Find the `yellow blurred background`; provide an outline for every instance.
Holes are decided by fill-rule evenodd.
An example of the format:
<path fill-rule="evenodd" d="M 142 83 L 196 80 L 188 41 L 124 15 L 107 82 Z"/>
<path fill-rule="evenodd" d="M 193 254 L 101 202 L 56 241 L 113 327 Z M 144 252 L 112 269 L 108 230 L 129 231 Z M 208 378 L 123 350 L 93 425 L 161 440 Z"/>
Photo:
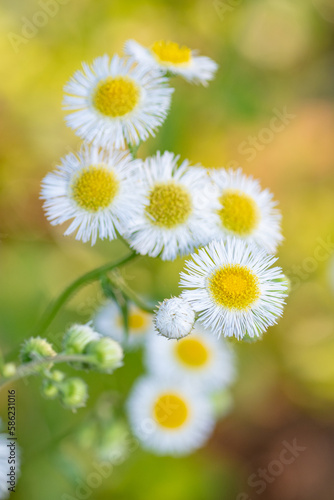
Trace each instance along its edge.
<path fill-rule="evenodd" d="M 260 496 L 269 500 L 334 500 L 334 419 L 334 81 L 334 8 L 332 0 L 133 0 L 2 0 L 0 11 L 0 127 L 0 187 L 1 349 L 9 359 L 15 359 L 21 342 L 34 332 L 34 328 L 45 307 L 70 281 L 85 272 L 125 252 L 121 242 L 101 242 L 93 247 L 63 236 L 61 227 L 53 228 L 45 221 L 39 198 L 40 180 L 66 153 L 78 147 L 80 141 L 65 124 L 61 106 L 64 84 L 81 64 L 103 54 L 121 53 L 125 41 L 131 37 L 147 46 L 162 38 L 185 44 L 216 60 L 220 66 L 216 79 L 205 89 L 174 78 L 171 83 L 175 88 L 171 112 L 161 130 L 138 149 L 141 158 L 160 150 L 169 150 L 209 167 L 243 166 L 244 172 L 260 179 L 261 185 L 272 190 L 283 214 L 284 242 L 279 251 L 280 264 L 291 280 L 292 288 L 283 319 L 259 343 L 236 343 L 239 374 L 233 390 L 234 406 L 232 414 L 220 423 L 205 449 L 185 459 L 160 458 L 136 449 L 114 469 L 113 473 L 85 498 L 133 500 L 220 500 L 225 499 L 252 500 Z M 89 443 L 94 441 L 95 426 L 109 416 L 115 398 L 125 397 L 135 378 L 143 371 L 140 353 L 128 355 L 124 367 L 112 377 L 87 373 L 90 395 L 87 407 L 74 414 L 40 397 L 38 380 L 17 383 L 18 438 L 22 449 L 22 473 L 15 496 L 15 500 L 64 500 L 76 497 L 79 476 L 85 480 L 94 460 Z M 145 257 L 128 267 L 126 276 L 135 289 L 156 301 L 177 292 L 178 276 L 183 262 L 163 263 Z M 91 285 L 75 296 L 48 330 L 48 339 L 56 338 L 71 321 L 87 321 L 99 302 L 98 287 Z M 278 457 L 285 440 L 306 449 L 267 485 L 261 496 L 247 480 Z M 1 417 L 6 420 L 5 398 L 1 395 Z"/>

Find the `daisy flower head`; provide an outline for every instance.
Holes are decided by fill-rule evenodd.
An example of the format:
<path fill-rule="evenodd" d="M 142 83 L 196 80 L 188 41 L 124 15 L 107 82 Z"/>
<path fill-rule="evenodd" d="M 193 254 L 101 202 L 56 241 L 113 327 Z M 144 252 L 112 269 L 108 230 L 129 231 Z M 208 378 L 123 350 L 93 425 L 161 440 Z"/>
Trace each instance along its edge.
<path fill-rule="evenodd" d="M 278 245 L 283 240 L 280 227 L 281 215 L 276 207 L 277 203 L 273 201 L 273 197 L 269 190 L 261 190 L 259 182 L 251 177 L 244 175 L 241 169 L 236 170 L 212 169 L 210 175 L 216 189 L 216 200 L 219 204 L 218 210 L 215 210 L 216 222 L 215 239 L 219 239 L 224 238 L 228 235 L 237 237 L 249 242 L 253 242 L 270 253 L 275 253 Z"/>
<path fill-rule="evenodd" d="M 128 415 L 133 432 L 144 448 L 158 455 L 186 455 L 203 446 L 213 430 L 214 424 L 213 410 L 208 397 L 193 387 L 179 380 L 163 379 L 148 377 L 143 377 L 135 385 L 128 401 Z"/>
<path fill-rule="evenodd" d="M 255 245 L 233 238 L 227 238 L 226 240 L 214 241 L 192 256 L 192 260 L 186 261 L 186 271 L 181 273 L 180 286 L 186 289 L 181 294 L 192 306 L 199 315 L 198 319 L 204 326 L 218 336 L 235 337 L 240 340 L 247 334 L 251 337 L 258 337 L 282 315 L 287 288 L 287 283 L 280 267 L 271 267 L 277 259 Z"/>
<path fill-rule="evenodd" d="M 177 341 L 169 341 L 165 338 L 158 335 L 151 335 L 147 338 L 146 349 L 146 363 L 149 370 L 153 375 L 171 377 L 191 383 L 206 391 L 213 391 L 222 389 L 229 385 L 233 380 L 235 375 L 235 363 L 233 354 L 226 342 L 222 339 L 218 339 L 203 329 L 204 328 L 197 322 L 191 334 Z"/>
<path fill-rule="evenodd" d="M 95 328 L 101 335 L 110 337 L 118 342 L 122 345 L 130 348 L 134 348 L 142 344 L 147 335 L 154 332 L 153 315 L 138 308 L 135 304 L 131 303 L 129 305 L 128 320 L 129 334 L 127 339 L 125 333 L 123 316 L 117 304 L 110 300 L 105 303 L 97 312 L 93 321 Z"/>
<path fill-rule="evenodd" d="M 179 75 L 188 81 L 197 84 L 201 84 L 205 86 L 213 79 L 218 67 L 217 63 L 208 57 L 198 55 L 198 52 L 185 46 L 181 46 L 177 43 L 163 40 L 157 41 L 150 47 L 145 47 L 133 40 L 128 40 L 125 45 L 125 53 L 134 58 L 138 63 L 150 65 L 153 68 L 159 68 L 165 72 L 171 73 L 175 75 Z"/>
<path fill-rule="evenodd" d="M 132 161 L 129 153 L 117 151 L 106 152 L 95 147 L 84 145 L 76 155 L 72 153 L 63 158 L 57 170 L 46 175 L 42 183 L 41 199 L 45 200 L 44 207 L 48 220 L 54 225 L 61 224 L 68 221 L 72 221 L 64 234 L 69 235 L 76 231 L 76 239 L 86 242 L 90 240 L 94 244 L 98 238 L 113 240 L 116 236 L 116 231 L 122 233 L 130 218 L 136 215 L 142 200 L 140 184 L 135 174 L 137 165 L 137 161 Z"/>
<path fill-rule="evenodd" d="M 164 300 L 159 306 L 159 308 L 155 315 L 154 320 L 155 328 L 160 335 L 168 339 L 180 339 L 190 334 L 193 328 L 195 321 L 195 312 L 189 303 L 181 297 L 174 297 Z"/>
<path fill-rule="evenodd" d="M 187 160 L 183 161 L 181 165 L 177 165 L 179 157 L 170 152 L 158 153 L 154 156 L 146 159 L 138 170 L 138 174 L 142 180 L 145 193 L 145 202 L 142 206 L 140 216 L 131 220 L 128 229 L 128 237 L 131 247 L 141 254 L 153 257 L 159 257 L 163 260 L 173 260 L 178 256 L 186 255 L 192 252 L 196 247 L 207 244 L 212 238 L 215 215 L 212 209 L 212 202 L 209 196 L 211 182 L 204 168 L 190 166 Z"/>
<path fill-rule="evenodd" d="M 65 87 L 64 108 L 70 112 L 66 119 L 68 125 L 75 130 L 76 134 L 84 140 L 103 147 L 123 148 L 127 145 L 135 145 L 153 135 L 157 127 L 163 123 L 169 109 L 173 90 L 167 86 L 168 81 L 163 75 L 161 71 L 144 64 L 139 65 L 131 58 L 121 58 L 116 55 L 111 59 L 105 55 L 94 60 L 91 66 L 84 62 L 82 70 L 77 71 Z"/>

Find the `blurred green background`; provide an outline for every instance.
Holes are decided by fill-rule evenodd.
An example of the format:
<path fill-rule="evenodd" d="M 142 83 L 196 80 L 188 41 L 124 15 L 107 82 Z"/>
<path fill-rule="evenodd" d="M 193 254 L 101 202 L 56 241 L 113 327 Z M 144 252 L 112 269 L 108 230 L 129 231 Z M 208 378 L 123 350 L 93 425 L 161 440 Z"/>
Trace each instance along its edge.
<path fill-rule="evenodd" d="M 281 206 L 285 241 L 279 251 L 280 262 L 293 284 L 284 317 L 260 342 L 236 344 L 239 373 L 233 392 L 235 406 L 231 415 L 220 423 L 205 449 L 185 459 L 159 458 L 137 449 L 129 453 L 87 498 L 101 499 L 246 500 L 257 498 L 256 488 L 247 485 L 248 477 L 279 457 L 283 441 L 296 442 L 306 450 L 267 485 L 262 497 L 268 500 L 334 500 L 334 481 L 332 466 L 334 458 L 334 197 L 334 81 L 334 5 L 332 0 L 95 0 L 68 1 L 2 0 L 0 10 L 0 112 L 0 185 L 1 348 L 9 359 L 15 359 L 21 342 L 31 334 L 45 306 L 71 281 L 81 274 L 126 252 L 121 242 L 102 242 L 93 247 L 62 236 L 62 227 L 52 228 L 44 218 L 39 197 L 40 179 L 57 164 L 59 158 L 79 145 L 79 139 L 65 125 L 61 108 L 63 86 L 80 64 L 103 54 L 121 53 L 124 42 L 131 37 L 146 45 L 163 38 L 185 44 L 218 61 L 220 68 L 216 78 L 206 90 L 176 79 L 171 82 L 176 89 L 170 114 L 156 138 L 152 138 L 139 149 L 139 157 L 167 149 L 209 167 L 242 166 L 245 172 L 259 178 L 263 187 L 271 188 Z M 125 366 L 112 376 L 86 374 L 90 395 L 87 407 L 73 414 L 56 403 L 41 399 L 38 380 L 16 383 L 19 440 L 22 450 L 22 473 L 15 496 L 15 500 L 66 500 L 65 493 L 75 498 L 78 477 L 84 480 L 93 469 L 95 433 L 110 416 L 111 407 L 119 407 L 136 377 L 143 371 L 140 353 L 130 353 L 125 360 Z M 156 300 L 177 293 L 178 274 L 183 262 L 162 263 L 145 257 L 127 267 L 125 276 L 135 289 Z M 100 301 L 99 289 L 93 284 L 74 297 L 48 330 L 48 338 L 56 342 L 70 321 L 87 321 Z M 285 115 L 279 133 L 270 130 L 274 115 Z M 6 420 L 5 390 L 1 398 L 1 416 Z M 39 16 L 43 5 L 53 6 L 52 14 Z"/>

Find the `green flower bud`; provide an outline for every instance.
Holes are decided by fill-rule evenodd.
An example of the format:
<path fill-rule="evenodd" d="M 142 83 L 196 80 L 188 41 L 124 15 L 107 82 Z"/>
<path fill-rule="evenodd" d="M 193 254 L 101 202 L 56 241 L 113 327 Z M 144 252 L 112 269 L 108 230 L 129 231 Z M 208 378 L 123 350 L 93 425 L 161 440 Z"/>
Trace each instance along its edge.
<path fill-rule="evenodd" d="M 87 385 L 82 379 L 78 378 L 70 378 L 65 380 L 59 385 L 60 397 L 61 402 L 65 408 L 75 410 L 85 406 L 88 396 L 88 392 Z"/>
<path fill-rule="evenodd" d="M 102 338 L 91 342 L 86 346 L 85 351 L 87 355 L 87 362 L 93 365 L 99 371 L 107 373 L 112 373 L 114 370 L 122 365 L 123 355 L 123 351 L 121 345 L 107 336 Z"/>
<path fill-rule="evenodd" d="M 73 324 L 67 331 L 63 339 L 63 348 L 65 353 L 70 355 L 73 354 L 82 354 L 87 344 L 92 341 L 100 339 L 100 335 L 96 332 L 88 325 Z"/>
<path fill-rule="evenodd" d="M 103 431 L 101 442 L 97 449 L 98 456 L 101 461 L 108 461 L 111 463 L 123 461 L 128 457 L 130 444 L 129 439 L 129 430 L 125 422 L 118 420 L 116 421 L 112 421 Z"/>
<path fill-rule="evenodd" d="M 52 357 L 56 356 L 56 352 L 54 350 L 51 344 L 44 339 L 39 337 L 34 338 L 32 337 L 26 341 L 23 345 L 21 349 L 20 358 L 23 364 L 38 360 L 47 357 Z M 52 363 L 46 363 L 41 365 L 34 370 L 37 372 L 42 372 L 48 370 L 52 367 Z"/>
<path fill-rule="evenodd" d="M 43 382 L 41 391 L 43 396 L 47 399 L 54 399 L 58 397 L 59 393 L 59 389 L 58 384 L 49 379 L 45 379 Z"/>
<path fill-rule="evenodd" d="M 48 375 L 49 380 L 53 381 L 57 383 L 62 382 L 65 378 L 65 374 L 59 370 L 55 370 L 51 372 Z"/>
<path fill-rule="evenodd" d="M 16 373 L 16 367 L 15 363 L 11 362 L 4 364 L 1 370 L 2 374 L 4 378 L 9 378 L 15 375 Z"/>

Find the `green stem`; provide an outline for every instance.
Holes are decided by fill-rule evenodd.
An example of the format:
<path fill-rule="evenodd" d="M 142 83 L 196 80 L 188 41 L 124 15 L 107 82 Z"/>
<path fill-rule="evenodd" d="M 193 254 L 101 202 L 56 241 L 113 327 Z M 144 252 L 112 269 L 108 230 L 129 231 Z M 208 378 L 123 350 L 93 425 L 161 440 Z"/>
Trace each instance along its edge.
<path fill-rule="evenodd" d="M 150 305 L 145 302 L 118 276 L 112 274 L 109 278 L 110 282 L 117 288 L 130 300 L 139 308 L 149 313 L 154 313 L 155 307 L 154 305 Z"/>
<path fill-rule="evenodd" d="M 98 280 L 108 272 L 127 263 L 132 260 L 139 254 L 133 252 L 126 257 L 124 257 L 118 261 L 106 264 L 83 275 L 76 280 L 65 289 L 54 302 L 51 303 L 46 310 L 36 330 L 34 330 L 34 336 L 42 335 L 55 317 L 58 312 L 67 300 L 81 287 L 91 282 Z"/>
<path fill-rule="evenodd" d="M 36 368 L 46 363 L 52 362 L 54 364 L 60 363 L 75 362 L 82 362 L 87 363 L 87 356 L 83 355 L 75 355 L 59 354 L 53 357 L 42 357 L 38 359 L 24 365 L 19 366 L 15 374 L 11 377 L 7 379 L 0 379 L 0 389 L 7 384 L 12 383 L 20 379 L 31 375 L 36 373 Z"/>

